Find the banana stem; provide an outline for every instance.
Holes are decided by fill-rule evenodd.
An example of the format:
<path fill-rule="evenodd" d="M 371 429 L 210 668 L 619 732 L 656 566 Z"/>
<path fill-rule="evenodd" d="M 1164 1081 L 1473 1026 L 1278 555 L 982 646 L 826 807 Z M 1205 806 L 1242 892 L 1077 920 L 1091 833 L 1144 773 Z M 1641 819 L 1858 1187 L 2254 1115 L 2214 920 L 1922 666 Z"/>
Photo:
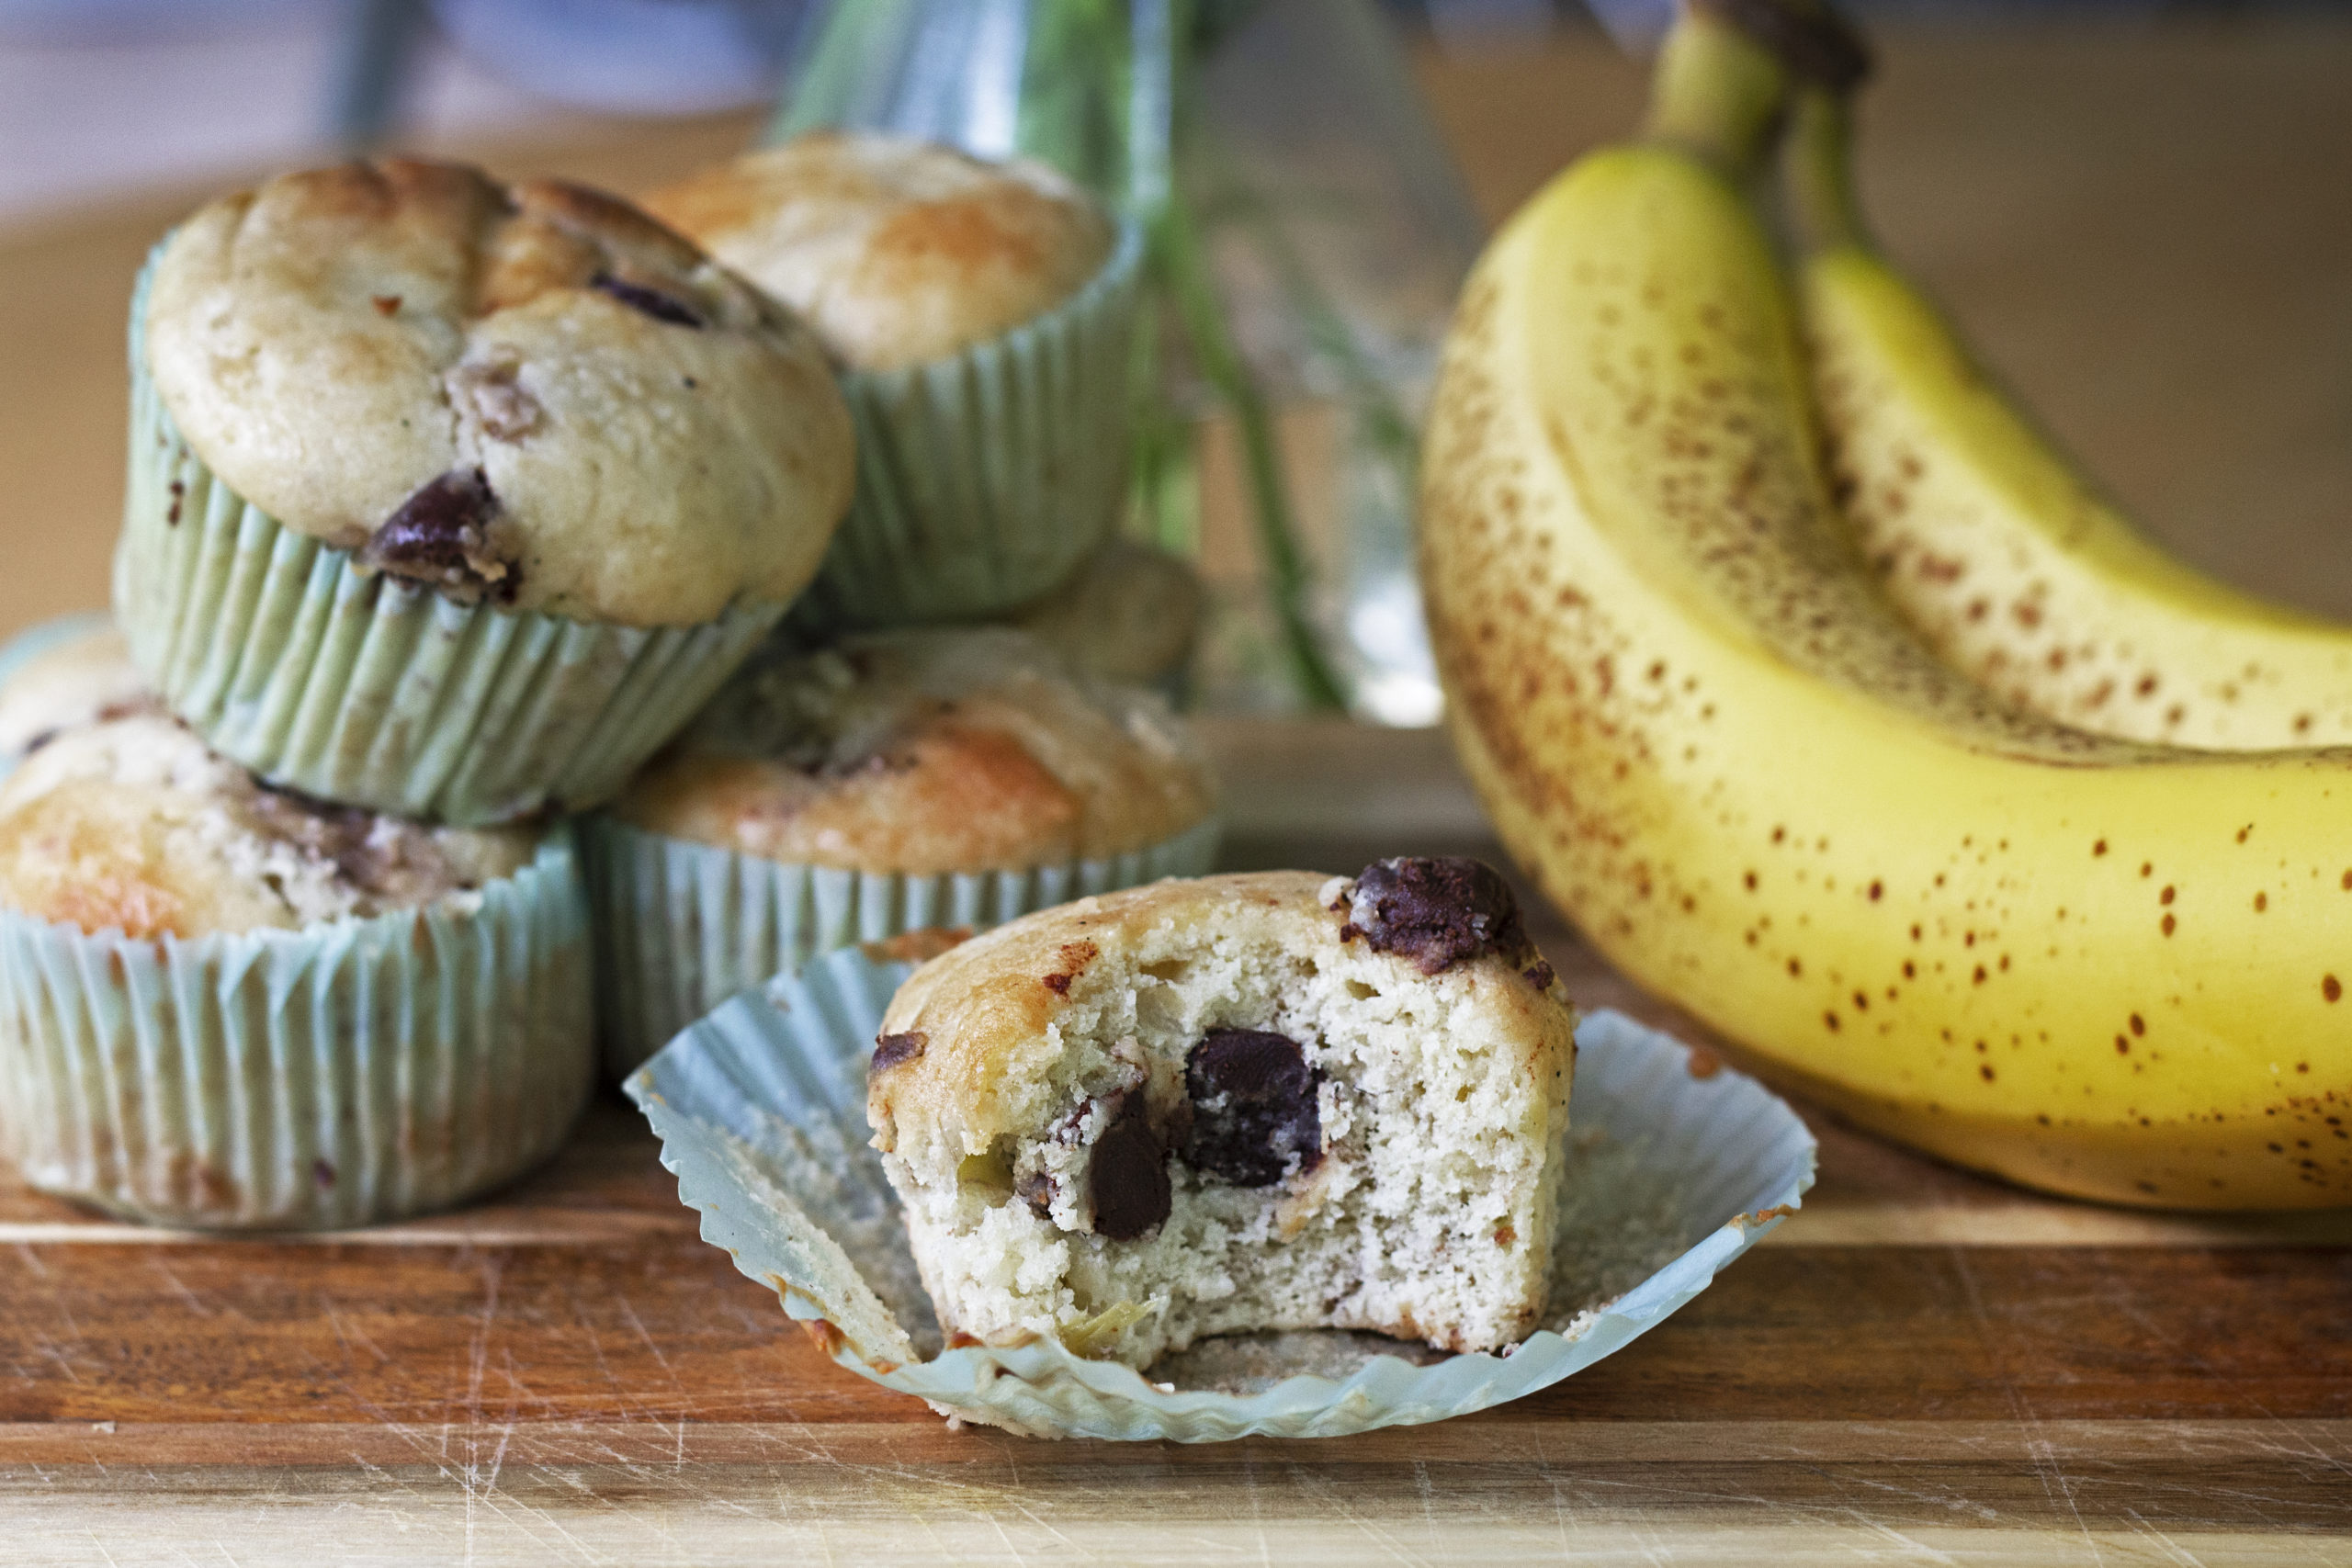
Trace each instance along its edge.
<path fill-rule="evenodd" d="M 1793 105 L 1784 171 L 1792 214 L 1804 249 L 1814 254 L 1846 247 L 1868 247 L 1869 238 L 1854 181 L 1852 159 L 1852 110 L 1847 95 L 1821 87 L 1809 87 L 1800 93 Z"/>
<path fill-rule="evenodd" d="M 1684 0 L 1664 45 L 1653 78 L 1647 130 L 1650 139 L 1685 148 L 1706 160 L 1736 181 L 1744 183 L 1757 173 L 1778 130 L 1789 85 L 1787 73 L 1774 55 L 1702 0 Z"/>

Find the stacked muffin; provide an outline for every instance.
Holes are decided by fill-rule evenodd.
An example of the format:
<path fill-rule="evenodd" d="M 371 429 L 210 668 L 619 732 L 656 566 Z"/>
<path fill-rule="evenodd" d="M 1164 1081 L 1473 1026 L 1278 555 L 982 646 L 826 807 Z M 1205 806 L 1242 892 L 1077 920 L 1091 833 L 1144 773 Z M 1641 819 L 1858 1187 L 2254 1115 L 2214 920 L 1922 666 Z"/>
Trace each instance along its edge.
<path fill-rule="evenodd" d="M 0 1142 L 36 1184 L 147 1220 L 209 1225 L 346 1225 L 459 1201 L 537 1162 L 559 1144 L 594 1081 L 589 915 L 567 813 L 610 797 L 759 645 L 816 570 L 853 487 L 850 422 L 820 351 L 791 313 L 628 204 L 560 183 L 503 187 L 464 166 L 397 161 L 290 175 L 203 208 L 158 246 L 133 298 L 130 479 L 114 583 L 120 641 L 97 633 L 21 659 L 0 696 Z"/>
<path fill-rule="evenodd" d="M 465 166 L 396 160 L 290 175 L 204 208 L 156 247 L 132 299 L 130 471 L 110 632 L 40 633 L 0 659 L 0 1145 L 38 1185 L 145 1220 L 208 1225 L 347 1225 L 459 1201 L 533 1164 L 558 1145 L 593 1082 L 596 1000 L 612 1066 L 625 1069 L 725 995 L 843 941 L 929 945 L 1078 894 L 1207 867 L 1216 837 L 1209 773 L 1148 683 L 1182 663 L 1197 600 L 1183 570 L 1117 539 L 1138 241 L 1050 173 L 887 139 L 820 136 L 713 171 L 652 199 L 685 235 L 617 199 L 552 181 L 503 187 Z M 586 818 L 591 875 L 575 863 L 571 813 Z"/>

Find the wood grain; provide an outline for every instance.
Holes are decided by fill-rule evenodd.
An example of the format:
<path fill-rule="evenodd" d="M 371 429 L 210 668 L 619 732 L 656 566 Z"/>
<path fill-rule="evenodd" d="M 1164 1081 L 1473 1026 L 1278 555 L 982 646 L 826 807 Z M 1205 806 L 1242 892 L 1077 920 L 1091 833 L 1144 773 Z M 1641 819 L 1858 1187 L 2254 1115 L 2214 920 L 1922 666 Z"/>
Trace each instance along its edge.
<path fill-rule="evenodd" d="M 2125 1213 L 2042 1199 L 1892 1149 L 1804 1109 L 1823 1140 L 1821 1180 L 1801 1214 L 1653 1334 L 1564 1385 L 1478 1418 L 1333 1442 L 1220 1446 L 1048 1444 L 962 1430 L 832 1366 L 695 1230 L 635 1113 L 602 1100 L 558 1161 L 471 1210 L 344 1236 L 235 1240 L 123 1227 L 0 1179 L 0 1563 L 1003 1562 L 1755 1563 L 2352 1563 L 2352 1213 L 2223 1217 Z M 2316 17 L 2212 27 L 2079 25 L 1895 37 L 1870 115 L 1863 175 L 1893 243 L 1946 292 L 2035 399 L 2171 539 L 2244 581 L 2352 614 L 2352 559 L 2328 526 L 2352 484 L 2352 24 Z M 120 479 L 120 307 L 141 254 L 188 195 L 0 238 L 0 629 L 101 599 Z M 1495 849 L 1439 737 L 1232 719 L 1207 727 L 1236 807 L 1230 863 L 1350 869 L 1378 854 Z M 1488 211 L 1499 213 L 1577 151 L 1633 121 L 1639 72 L 1593 44 L 1425 65 L 1425 79 Z M 459 149 L 511 172 L 551 168 L 636 188 L 737 143 L 740 118 L 644 127 L 602 141 Z M 1633 990 L 1555 921 L 1537 933 L 1577 997 L 1702 1040 L 1690 1020 Z"/>

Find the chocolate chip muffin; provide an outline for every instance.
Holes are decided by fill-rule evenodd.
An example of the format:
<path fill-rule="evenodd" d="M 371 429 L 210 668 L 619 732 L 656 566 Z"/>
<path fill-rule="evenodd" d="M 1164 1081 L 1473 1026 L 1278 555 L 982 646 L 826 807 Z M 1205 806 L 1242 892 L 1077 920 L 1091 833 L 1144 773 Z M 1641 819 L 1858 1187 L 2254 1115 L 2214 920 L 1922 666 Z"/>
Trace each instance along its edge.
<path fill-rule="evenodd" d="M 135 657 L 174 707 L 223 750 L 277 781 L 352 804 L 470 823 L 591 804 L 612 791 L 737 664 L 811 578 L 851 495 L 851 424 L 816 342 L 789 313 L 661 224 L 616 198 L 549 180 L 503 186 L 467 166 L 391 159 L 288 175 L 206 206 L 159 246 L 134 306 L 133 471 L 116 594 Z"/>
<path fill-rule="evenodd" d="M 996 616 L 1054 588 L 1110 533 L 1125 493 L 1131 413 L 1125 382 L 1142 242 L 1070 182 L 1037 163 L 981 161 L 950 148 L 894 136 L 818 131 L 703 172 L 647 197 L 649 209 L 806 316 L 836 361 L 857 424 L 859 482 L 854 508 L 796 622 L 811 632 Z"/>
<path fill-rule="evenodd" d="M 59 626 L 60 636 L 36 634 L 41 645 L 17 658 L 16 644 L 0 656 L 0 777 L 23 758 L 65 730 L 106 718 L 161 709 L 130 657 L 125 640 L 109 624 L 95 623 L 83 626 Z"/>
<path fill-rule="evenodd" d="M 170 717 L 152 711 L 64 729 L 30 752 L 0 785 L 0 1147 L 37 1186 L 146 1221 L 231 1228 L 351 1225 L 456 1202 L 514 1175 L 558 1147 L 594 1080 L 585 910 L 567 829 L 442 829 L 272 790 Z"/>
<path fill-rule="evenodd" d="M 1074 895 L 1205 869 L 1216 845 L 1215 782 L 1182 724 L 1152 694 L 1081 680 L 1039 643 L 1006 627 L 868 633 L 831 649 L 748 669 L 591 829 L 592 881 L 608 986 L 605 1021 L 613 1067 L 624 1071 L 727 995 L 831 948 L 930 927 L 978 929 Z"/>
<path fill-rule="evenodd" d="M 1098 273 L 1114 247 L 1115 227 L 1071 181 L 1031 160 L 985 161 L 946 146 L 895 136 L 821 131 L 709 168 L 647 197 L 648 209 L 802 314 L 841 365 L 862 370 L 898 370 L 946 357 L 1040 316 L 1070 297 Z"/>
<path fill-rule="evenodd" d="M 148 712 L 56 732 L 0 784 L 0 906 L 35 919 L 142 938 L 288 930 L 444 903 L 462 908 L 485 884 L 517 874 L 532 859 L 541 834 L 526 829 L 469 830 L 435 828 L 308 799 L 266 786 L 168 716 Z"/>
<path fill-rule="evenodd" d="M 1197 571 L 1181 556 L 1123 537 L 1111 541 L 1086 561 L 1068 582 L 1013 618 L 1013 623 L 1051 648 L 1080 672 L 1102 681 L 1152 687 L 1173 698 L 1181 695 L 1201 625 L 1206 592 Z"/>
<path fill-rule="evenodd" d="M 1574 1013 L 1525 936 L 1507 885 L 1475 861 L 1408 859 L 1374 863 L 1354 879 L 1276 872 L 1158 884 L 1033 914 L 959 946 L 916 972 L 889 1006 L 870 1068 L 868 1115 L 944 1330 L 998 1345 L 1053 1333 L 1075 1348 L 1141 1367 L 1206 1335 L 1322 1327 L 1375 1331 L 1453 1350 L 1496 1349 L 1532 1333 L 1544 1311 L 1573 1060 Z"/>

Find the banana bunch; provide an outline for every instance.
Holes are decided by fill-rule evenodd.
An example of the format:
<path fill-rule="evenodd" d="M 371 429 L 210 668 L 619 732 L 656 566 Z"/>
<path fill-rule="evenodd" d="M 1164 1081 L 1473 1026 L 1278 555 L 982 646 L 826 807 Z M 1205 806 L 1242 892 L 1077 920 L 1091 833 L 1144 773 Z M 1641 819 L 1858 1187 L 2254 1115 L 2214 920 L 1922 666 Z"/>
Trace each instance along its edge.
<path fill-rule="evenodd" d="M 2230 751 L 2352 743 L 2352 629 L 2238 592 L 2168 555 L 2119 513 L 1980 367 L 1934 304 L 1871 244 L 1853 197 L 1849 107 L 1843 93 L 1815 87 L 1799 95 L 1787 161 L 1792 206 L 1804 243 L 1798 286 L 1836 480 L 1849 520 L 1891 596 L 1943 658 L 2022 705 L 2101 734 Z"/>
<path fill-rule="evenodd" d="M 2313 750 L 2222 755 L 2113 739 L 2026 711 L 1949 665 L 1893 604 L 1834 502 L 1793 294 L 1742 189 L 1786 90 L 1781 58 L 1837 63 L 1834 48 L 1764 50 L 1704 11 L 1685 18 L 1661 62 L 1650 136 L 1585 157 L 1530 202 L 1494 242 L 1464 288 L 1425 445 L 1421 573 L 1457 750 L 1510 850 L 1608 957 L 1853 1120 L 1958 1162 L 2057 1191 L 2129 1203 L 2197 1207 L 2318 1206 L 2352 1201 L 2352 756 Z"/>

